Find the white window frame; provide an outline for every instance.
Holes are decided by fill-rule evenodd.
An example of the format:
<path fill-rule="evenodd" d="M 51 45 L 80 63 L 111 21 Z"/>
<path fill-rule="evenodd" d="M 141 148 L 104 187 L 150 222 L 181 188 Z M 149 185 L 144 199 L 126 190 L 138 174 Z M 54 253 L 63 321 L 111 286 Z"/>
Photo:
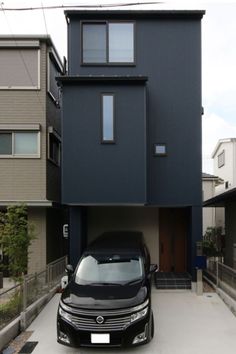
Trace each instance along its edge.
<path fill-rule="evenodd" d="M 17 159 L 39 159 L 41 156 L 41 146 L 40 141 L 41 143 L 41 138 L 40 125 L 38 124 L 20 125 L 8 124 L 4 125 L 0 125 L 0 134 L 3 133 L 8 133 L 12 135 L 12 154 L 6 155 L 7 154 L 1 155 L 0 153 L 0 159 L 12 159 L 10 158 Z M 37 150 L 38 150 L 37 154 L 15 154 L 14 151 L 15 137 L 15 133 L 37 133 Z"/>
<path fill-rule="evenodd" d="M 40 90 L 41 84 L 40 76 L 41 64 L 40 44 L 39 41 L 19 41 L 15 40 L 17 41 L 0 41 L 0 48 L 7 49 L 11 49 L 15 50 L 22 51 L 25 49 L 33 49 L 37 50 L 38 54 L 38 82 L 36 86 L 0 86 L 0 90 Z"/>

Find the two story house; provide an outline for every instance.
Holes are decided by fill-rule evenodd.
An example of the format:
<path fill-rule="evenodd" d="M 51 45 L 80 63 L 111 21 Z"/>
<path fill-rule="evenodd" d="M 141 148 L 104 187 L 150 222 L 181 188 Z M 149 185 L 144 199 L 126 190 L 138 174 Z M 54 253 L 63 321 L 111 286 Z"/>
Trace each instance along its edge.
<path fill-rule="evenodd" d="M 224 233 L 224 223 L 225 219 L 224 214 L 224 208 L 217 208 L 211 207 L 213 208 L 207 207 L 209 208 L 203 208 L 203 236 L 208 228 L 212 228 L 219 227 L 221 228 L 223 233 Z M 218 188 L 222 188 L 224 181 L 220 177 L 206 173 L 202 173 L 202 181 L 203 197 L 203 201 L 205 201 L 215 196 L 215 193 Z"/>
<path fill-rule="evenodd" d="M 0 209 L 5 210 L 7 206 L 24 203 L 28 208 L 28 220 L 34 227 L 35 241 L 34 239 L 29 251 L 28 273 L 32 273 L 43 269 L 47 263 L 63 255 L 64 250 L 62 238 L 62 230 L 61 225 L 63 212 L 59 206 L 60 200 L 60 157 L 61 133 L 59 92 L 55 77 L 62 74 L 63 70 L 61 61 L 49 36 L 7 36 L 0 36 L 0 169 Z"/>
<path fill-rule="evenodd" d="M 201 20 L 205 11 L 74 11 L 65 12 L 68 28 L 68 75 L 58 79 L 62 92 L 62 203 L 68 206 L 70 215 L 69 230 L 69 250 L 70 262 L 75 265 L 86 244 L 104 231 L 117 230 L 135 230 L 142 231 L 151 252 L 152 262 L 158 263 L 162 272 L 188 272 L 195 282 L 195 270 L 196 242 L 202 237 L 202 219 L 201 154 L 201 117 L 202 113 L 201 90 Z"/>

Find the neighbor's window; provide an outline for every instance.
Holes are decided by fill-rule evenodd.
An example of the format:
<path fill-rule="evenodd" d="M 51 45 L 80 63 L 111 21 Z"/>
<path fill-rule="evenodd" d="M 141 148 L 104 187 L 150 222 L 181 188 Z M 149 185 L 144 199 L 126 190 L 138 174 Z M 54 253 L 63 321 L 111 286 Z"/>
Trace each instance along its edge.
<path fill-rule="evenodd" d="M 225 165 L 225 151 L 223 150 L 218 156 L 218 168 L 219 168 Z"/>
<path fill-rule="evenodd" d="M 63 70 L 60 63 L 56 57 L 57 56 L 53 53 L 55 52 L 51 50 L 48 54 L 48 65 L 47 70 L 48 68 L 47 79 L 47 89 L 50 96 L 56 104 L 59 104 L 59 88 L 57 84 L 56 77 L 60 76 Z"/>
<path fill-rule="evenodd" d="M 39 72 L 39 52 L 38 48 L 1 48 L 1 42 L 0 45 L 0 89 L 39 89 L 40 85 Z"/>
<path fill-rule="evenodd" d="M 0 132 L 0 155 L 3 157 L 39 157 L 39 132 L 22 132 L 16 131 L 18 132 Z"/>
<path fill-rule="evenodd" d="M 0 133 L 0 155 L 11 155 L 12 153 L 12 134 L 10 133 Z"/>
<path fill-rule="evenodd" d="M 52 129 L 49 129 L 48 144 L 48 159 L 54 163 L 58 166 L 60 166 L 60 148 L 61 144 L 59 135 Z"/>
<path fill-rule="evenodd" d="M 111 63 L 115 64 L 122 63 L 134 63 L 134 23 L 130 22 L 102 22 L 98 23 L 83 23 L 82 26 L 82 62 L 86 64 L 107 64 Z"/>
<path fill-rule="evenodd" d="M 112 94 L 102 94 L 102 142 L 107 143 L 112 143 L 115 141 L 114 132 L 114 95 Z"/>

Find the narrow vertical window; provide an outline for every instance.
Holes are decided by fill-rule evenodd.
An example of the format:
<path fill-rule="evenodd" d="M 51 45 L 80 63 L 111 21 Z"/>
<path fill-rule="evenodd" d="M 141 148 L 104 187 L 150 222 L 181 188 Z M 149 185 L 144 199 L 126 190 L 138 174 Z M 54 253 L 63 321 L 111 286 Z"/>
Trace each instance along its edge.
<path fill-rule="evenodd" d="M 109 143 L 114 143 L 115 139 L 114 134 L 114 95 L 112 94 L 103 94 L 102 97 L 102 142 Z"/>

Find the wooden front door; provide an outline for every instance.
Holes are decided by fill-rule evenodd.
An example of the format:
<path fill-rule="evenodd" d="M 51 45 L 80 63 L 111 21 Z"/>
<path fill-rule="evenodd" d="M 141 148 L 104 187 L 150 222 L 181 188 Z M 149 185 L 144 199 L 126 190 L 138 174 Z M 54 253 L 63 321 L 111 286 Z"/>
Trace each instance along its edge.
<path fill-rule="evenodd" d="M 187 223 L 188 217 L 187 210 L 183 208 L 161 208 L 159 215 L 159 224 L 160 256 L 160 271 L 169 272 L 186 272 L 186 256 L 187 234 Z"/>

